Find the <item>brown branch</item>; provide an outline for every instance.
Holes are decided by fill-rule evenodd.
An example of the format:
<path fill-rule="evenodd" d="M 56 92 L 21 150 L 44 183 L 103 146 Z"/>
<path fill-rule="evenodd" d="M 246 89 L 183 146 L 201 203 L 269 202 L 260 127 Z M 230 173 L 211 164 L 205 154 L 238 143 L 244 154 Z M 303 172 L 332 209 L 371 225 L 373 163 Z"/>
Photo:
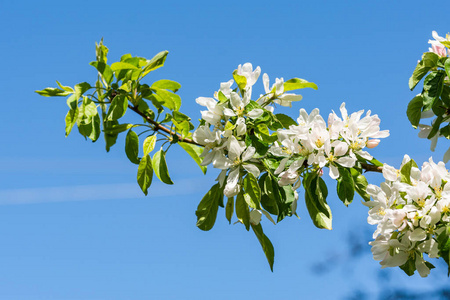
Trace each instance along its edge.
<path fill-rule="evenodd" d="M 377 172 L 381 173 L 383 168 L 383 167 L 380 166 L 380 167 L 377 166 L 364 163 L 361 163 L 362 168 L 366 171 L 365 172 L 371 171 L 372 172 Z"/>
<path fill-rule="evenodd" d="M 172 136 L 177 136 L 180 142 L 189 143 L 195 145 L 203 147 L 203 145 L 201 145 L 190 139 L 186 138 L 182 138 L 181 135 L 177 134 L 177 133 L 172 131 L 166 127 L 157 122 L 142 112 L 136 107 L 129 104 L 128 103 L 128 107 L 132 110 L 138 114 L 155 127 L 155 131 L 156 131 L 160 130 L 169 134 Z"/>

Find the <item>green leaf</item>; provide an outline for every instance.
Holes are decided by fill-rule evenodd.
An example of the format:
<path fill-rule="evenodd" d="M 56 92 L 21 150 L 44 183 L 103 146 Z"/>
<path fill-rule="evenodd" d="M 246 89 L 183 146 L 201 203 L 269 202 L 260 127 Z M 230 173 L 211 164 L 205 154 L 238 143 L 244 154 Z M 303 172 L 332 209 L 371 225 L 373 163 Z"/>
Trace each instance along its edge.
<path fill-rule="evenodd" d="M 236 69 L 233 73 L 233 76 L 234 80 L 238 86 L 241 91 L 243 91 L 245 88 L 247 84 L 247 80 L 245 76 L 242 76 L 237 74 L 237 70 Z"/>
<path fill-rule="evenodd" d="M 448 275 L 450 275 L 450 228 L 448 225 L 445 229 L 437 238 L 439 252 L 439 256 L 442 257 L 447 264 L 448 266 Z"/>
<path fill-rule="evenodd" d="M 78 110 L 77 123 L 80 134 L 91 139 L 92 141 L 96 141 L 100 135 L 100 119 L 98 113 L 97 107 L 93 101 L 87 97 L 83 97 L 83 100 Z"/>
<path fill-rule="evenodd" d="M 139 154 L 139 138 L 137 134 L 131 129 L 130 129 L 127 134 L 126 138 L 125 149 L 126 154 L 128 158 L 132 163 L 139 164 L 140 160 L 138 156 Z"/>
<path fill-rule="evenodd" d="M 123 62 L 124 62 L 128 59 L 132 58 L 132 55 L 130 54 L 124 54 L 123 56 L 122 54 L 120 61 Z"/>
<path fill-rule="evenodd" d="M 117 95 L 112 101 L 107 114 L 107 120 L 111 121 L 120 119 L 126 112 L 128 105 L 128 101 L 125 95 Z"/>
<path fill-rule="evenodd" d="M 76 98 L 75 94 L 73 94 L 68 97 L 66 102 L 69 108 L 69 109 L 73 109 L 74 110 L 78 108 L 78 102 Z"/>
<path fill-rule="evenodd" d="M 71 94 L 71 92 L 56 88 L 50 88 L 50 87 L 40 91 L 36 90 L 35 92 L 42 96 L 48 97 L 61 96 L 66 96 Z"/>
<path fill-rule="evenodd" d="M 201 169 L 204 174 L 206 174 L 206 170 L 207 170 L 206 166 L 202 166 L 201 163 L 202 163 L 202 159 L 200 156 L 203 151 L 203 148 L 192 144 L 182 142 L 178 142 L 178 146 L 179 144 L 191 157 L 197 164 Z"/>
<path fill-rule="evenodd" d="M 235 210 L 236 208 L 236 215 L 239 221 L 244 224 L 247 231 L 249 231 L 250 225 L 250 220 L 249 209 L 248 205 L 245 200 L 244 197 L 242 190 L 241 190 L 236 197 Z"/>
<path fill-rule="evenodd" d="M 232 198 L 228 198 L 228 199 L 225 210 L 226 217 L 229 222 L 230 225 L 231 223 L 231 221 L 234 210 L 234 197 L 230 197 Z"/>
<path fill-rule="evenodd" d="M 153 173 L 152 161 L 149 155 L 145 155 L 141 160 L 138 167 L 137 179 L 138 183 L 145 195 L 149 194 L 148 193 L 148 189 L 150 186 L 152 181 Z"/>
<path fill-rule="evenodd" d="M 450 78 L 450 57 L 449 57 L 445 60 L 444 67 L 444 68 L 448 77 Z"/>
<path fill-rule="evenodd" d="M 148 136 L 144 141 L 143 145 L 143 149 L 144 155 L 146 155 L 153 151 L 155 147 L 157 136 L 155 135 L 150 135 L 152 136 Z"/>
<path fill-rule="evenodd" d="M 222 93 L 224 92 L 220 91 L 218 93 L 218 99 L 220 103 L 223 103 L 227 101 L 229 99 Z"/>
<path fill-rule="evenodd" d="M 169 90 L 176 92 L 181 88 L 181 84 L 178 84 L 180 83 L 174 81 L 168 80 L 162 79 L 164 80 L 159 80 L 153 83 L 151 87 L 151 88 L 155 88 Z"/>
<path fill-rule="evenodd" d="M 442 116 L 438 116 L 435 120 L 432 126 L 432 129 L 427 137 L 427 139 L 431 139 L 432 138 L 436 135 L 439 130 L 440 126 L 441 125 L 443 121 L 443 117 Z"/>
<path fill-rule="evenodd" d="M 449 124 L 445 126 L 440 129 L 440 134 L 448 139 L 450 139 L 450 124 Z"/>
<path fill-rule="evenodd" d="M 253 230 L 261 245 L 265 255 L 269 263 L 272 272 L 273 272 L 274 256 L 274 248 L 271 242 L 267 236 L 263 233 L 263 230 L 261 224 L 255 225 L 251 224 L 252 230 Z"/>
<path fill-rule="evenodd" d="M 275 115 L 277 119 L 283 126 L 283 128 L 289 128 L 289 126 L 294 125 L 298 125 L 292 118 L 284 114 L 277 114 Z"/>
<path fill-rule="evenodd" d="M 339 167 L 339 174 L 340 174 L 337 180 L 337 192 L 338 196 L 343 203 L 347 206 L 351 203 L 354 197 L 354 184 L 353 179 L 349 170 L 346 168 Z"/>
<path fill-rule="evenodd" d="M 175 111 L 179 110 L 179 109 L 181 105 L 181 99 L 178 95 L 163 89 L 156 88 L 152 88 L 152 91 L 157 94 L 156 95 L 160 97 L 159 101 L 160 101 L 162 105 L 170 109 L 171 110 L 175 110 Z"/>
<path fill-rule="evenodd" d="M 412 159 L 405 163 L 400 170 L 400 176 L 401 182 L 408 183 L 406 184 L 412 185 L 411 176 L 411 171 L 412 167 L 418 168 L 418 167 L 414 160 Z"/>
<path fill-rule="evenodd" d="M 414 128 L 417 128 L 421 118 L 422 109 L 423 105 L 423 98 L 421 94 L 419 94 L 410 101 L 407 108 L 407 115 L 410 122 Z"/>
<path fill-rule="evenodd" d="M 445 106 L 445 107 L 449 108 L 450 106 L 450 86 L 444 84 L 442 93 L 441 94 L 441 99 Z"/>
<path fill-rule="evenodd" d="M 308 88 L 312 88 L 315 90 L 319 89 L 318 88 L 316 84 L 312 82 L 309 82 L 303 79 L 298 78 L 294 78 L 284 82 L 284 92 L 285 92 L 298 89 Z"/>
<path fill-rule="evenodd" d="M 169 52 L 167 51 L 162 51 L 155 55 L 152 59 L 148 61 L 147 65 L 144 67 L 142 77 L 146 76 L 148 73 L 159 68 L 163 66 L 167 56 Z"/>
<path fill-rule="evenodd" d="M 261 190 L 262 191 L 261 195 L 261 199 L 260 203 L 263 208 L 270 213 L 274 215 L 279 215 L 279 211 L 278 207 L 277 202 L 274 196 L 270 197 L 266 194 L 268 193 L 266 192 L 273 193 L 272 184 L 272 182 L 269 177 L 267 173 L 264 173 L 260 178 L 258 182 Z"/>
<path fill-rule="evenodd" d="M 83 82 L 78 84 L 74 86 L 75 90 L 75 96 L 77 100 L 87 91 L 92 88 L 91 87 L 90 84 L 86 82 Z"/>
<path fill-rule="evenodd" d="M 219 184 L 215 184 L 205 195 L 202 199 L 198 206 L 196 213 L 197 218 L 197 222 L 196 226 L 200 229 L 206 231 L 212 229 L 214 225 L 216 220 L 219 203 L 219 199 L 221 195 L 221 190 Z"/>
<path fill-rule="evenodd" d="M 67 86 L 63 86 L 60 82 L 56 81 L 56 82 L 61 89 L 65 91 L 67 91 L 71 93 L 74 93 L 74 91 L 71 87 Z"/>
<path fill-rule="evenodd" d="M 436 54 L 431 52 L 427 52 L 423 54 L 422 59 L 417 65 L 410 79 L 409 80 L 409 87 L 412 91 L 418 83 L 431 69 L 436 67 L 439 59 L 439 56 Z"/>
<path fill-rule="evenodd" d="M 89 64 L 91 65 L 97 69 L 99 73 L 100 73 L 107 84 L 110 85 L 113 79 L 113 72 L 109 65 L 105 64 L 107 63 L 96 61 L 94 61 Z"/>
<path fill-rule="evenodd" d="M 415 259 L 414 257 L 410 257 L 407 261 L 406 263 L 399 267 L 409 276 L 412 276 L 414 273 L 416 269 L 415 263 Z"/>
<path fill-rule="evenodd" d="M 248 173 L 246 177 L 244 178 L 243 183 L 244 189 L 245 191 L 244 198 L 249 206 L 255 209 L 260 209 L 261 190 L 258 184 L 258 182 L 254 175 L 252 173 Z"/>
<path fill-rule="evenodd" d="M 74 109 L 70 109 L 67 114 L 65 118 L 65 125 L 66 123 L 65 130 L 65 136 L 67 137 L 70 133 L 77 120 L 78 116 L 78 108 Z"/>
<path fill-rule="evenodd" d="M 123 132 L 133 127 L 133 124 L 125 123 L 121 124 L 111 125 L 111 127 L 106 127 L 104 131 L 106 134 L 113 135 Z"/>
<path fill-rule="evenodd" d="M 163 183 L 169 184 L 173 184 L 172 180 L 170 178 L 167 166 L 165 157 L 165 153 L 162 148 L 157 152 L 155 153 L 152 159 L 153 168 L 156 175 Z"/>
<path fill-rule="evenodd" d="M 264 123 L 257 124 L 257 125 L 254 133 L 257 138 L 262 141 L 269 144 L 275 142 L 278 138 L 276 133 L 270 134 L 270 133 L 266 124 Z"/>
<path fill-rule="evenodd" d="M 367 180 L 364 175 L 363 175 L 358 171 L 356 169 L 352 168 L 351 170 L 350 168 L 351 173 L 354 183 L 354 187 L 357 193 L 366 201 L 370 201 L 370 196 L 366 191 L 368 183 Z"/>
<path fill-rule="evenodd" d="M 431 103 L 437 99 L 441 94 L 443 89 L 444 81 L 446 74 L 443 70 L 437 70 L 439 71 L 434 71 L 432 72 L 425 78 L 424 83 L 424 92 L 423 94 L 427 101 Z"/>
<path fill-rule="evenodd" d="M 112 133 L 110 134 L 105 131 L 104 135 L 105 141 L 105 147 L 107 152 L 109 152 L 110 148 L 115 144 L 118 136 L 118 133 Z M 119 126 L 118 121 L 114 120 L 115 121 L 108 121 L 104 120 L 104 128 L 111 128 L 115 126 Z M 130 129 L 128 128 L 123 131 Z"/>
<path fill-rule="evenodd" d="M 332 221 L 331 210 L 326 202 L 326 198 L 328 193 L 326 185 L 320 177 L 315 173 L 306 173 L 303 181 L 303 185 L 305 190 L 305 199 L 307 208 L 311 218 L 315 226 L 321 228 L 332 230 Z"/>
<path fill-rule="evenodd" d="M 132 64 L 124 62 L 116 62 L 112 64 L 111 67 L 110 67 L 113 72 L 116 72 L 122 70 L 139 70 L 141 69 Z"/>
<path fill-rule="evenodd" d="M 96 42 L 96 57 L 97 61 L 100 61 L 106 63 L 107 61 L 107 57 L 108 51 L 109 51 L 107 47 L 103 45 L 103 37 L 100 42 L 97 44 Z"/>

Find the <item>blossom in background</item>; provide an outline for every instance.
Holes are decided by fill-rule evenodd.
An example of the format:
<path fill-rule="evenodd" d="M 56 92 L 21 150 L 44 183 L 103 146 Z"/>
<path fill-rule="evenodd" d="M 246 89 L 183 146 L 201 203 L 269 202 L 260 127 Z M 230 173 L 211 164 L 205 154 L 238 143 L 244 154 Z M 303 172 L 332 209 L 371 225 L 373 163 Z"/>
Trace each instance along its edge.
<path fill-rule="evenodd" d="M 450 220 L 448 216 L 450 201 L 450 187 L 447 183 L 450 179 L 450 175 L 443 162 L 435 163 L 431 159 L 423 164 L 421 170 L 416 166 L 406 154 L 399 170 L 385 164 L 383 168 L 383 174 L 386 180 L 380 187 L 368 184 L 367 191 L 373 200 L 365 203 L 370 209 L 367 223 L 378 226 L 373 236 L 375 240 L 369 243 L 372 247 L 373 258 L 380 261 L 382 267 L 392 267 L 404 265 L 408 260 L 413 259 L 416 268 L 421 277 L 426 277 L 430 272 L 429 267 L 424 259 L 422 254 L 427 254 L 429 258 L 438 257 L 438 244 L 436 240 L 440 233 L 444 231 Z"/>
<path fill-rule="evenodd" d="M 440 42 L 444 41 L 448 41 L 447 39 L 439 36 L 435 30 L 434 32 L 433 30 L 432 35 L 435 40 L 429 40 L 428 43 L 431 44 L 431 48 L 429 48 L 429 51 L 434 53 L 442 57 L 446 57 L 447 55 L 447 50 L 445 46 Z"/>

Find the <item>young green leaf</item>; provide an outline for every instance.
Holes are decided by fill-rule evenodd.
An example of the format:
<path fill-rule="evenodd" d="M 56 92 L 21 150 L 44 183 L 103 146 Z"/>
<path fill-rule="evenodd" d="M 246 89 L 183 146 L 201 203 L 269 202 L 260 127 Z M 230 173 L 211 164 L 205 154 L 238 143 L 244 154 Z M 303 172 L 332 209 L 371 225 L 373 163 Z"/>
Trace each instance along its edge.
<path fill-rule="evenodd" d="M 247 84 L 247 80 L 245 76 L 242 76 L 237 74 L 237 70 L 236 69 L 233 73 L 233 76 L 234 80 L 238 86 L 241 91 L 243 91 L 245 88 Z"/>
<path fill-rule="evenodd" d="M 85 82 L 83 82 L 78 84 L 74 86 L 75 93 L 74 93 L 77 100 L 87 91 L 92 88 L 89 83 Z"/>
<path fill-rule="evenodd" d="M 148 189 L 150 186 L 152 181 L 153 173 L 152 163 L 151 159 L 149 155 L 145 155 L 141 160 L 138 167 L 137 179 L 138 183 L 145 195 L 149 194 L 148 193 Z"/>
<path fill-rule="evenodd" d="M 283 128 L 289 128 L 290 125 L 298 125 L 296 121 L 295 121 L 290 117 L 284 114 L 277 114 L 275 115 L 277 119 L 283 126 Z"/>
<path fill-rule="evenodd" d="M 198 165 L 201 169 L 204 174 L 206 174 L 206 170 L 207 170 L 206 166 L 202 166 L 201 163 L 202 163 L 202 159 L 200 156 L 203 151 L 203 148 L 200 147 L 192 144 L 182 142 L 178 142 L 178 146 L 179 144 L 191 157 Z"/>
<path fill-rule="evenodd" d="M 131 129 L 130 129 L 127 134 L 126 136 L 125 149 L 126 154 L 128 158 L 132 163 L 139 164 L 140 160 L 138 156 L 139 154 L 139 138 L 137 134 Z"/>
<path fill-rule="evenodd" d="M 152 159 L 153 168 L 156 175 L 161 181 L 167 184 L 173 184 L 172 180 L 170 178 L 165 158 L 165 153 L 162 148 L 157 152 L 155 153 Z"/>
<path fill-rule="evenodd" d="M 181 105 L 181 99 L 178 95 L 163 89 L 156 88 L 152 88 L 152 91 L 158 96 L 159 96 L 162 102 L 161 104 L 171 110 L 175 110 L 175 111 L 179 110 L 179 109 Z"/>
<path fill-rule="evenodd" d="M 125 95 L 119 95 L 113 98 L 107 114 L 107 120 L 111 121 L 116 120 L 117 120 L 122 117 L 125 113 L 127 109 L 128 105 L 128 101 Z"/>
<path fill-rule="evenodd" d="M 265 255 L 269 263 L 272 272 L 273 272 L 274 256 L 274 248 L 271 242 L 267 236 L 263 233 L 263 230 L 261 224 L 255 225 L 251 224 L 252 230 L 253 230 L 261 245 Z"/>
<path fill-rule="evenodd" d="M 316 84 L 312 82 L 309 82 L 306 80 L 298 78 L 294 78 L 284 82 L 284 92 L 285 92 L 298 89 L 308 88 L 312 88 L 315 90 L 319 89 L 318 88 Z"/>
<path fill-rule="evenodd" d="M 424 83 L 424 92 L 423 94 L 426 99 L 426 101 L 431 103 L 438 99 L 442 92 L 444 84 L 444 78 L 446 77 L 446 73 L 442 70 L 437 70 L 439 71 L 434 71 L 432 72 L 425 78 Z"/>
<path fill-rule="evenodd" d="M 109 65 L 105 64 L 107 63 L 96 61 L 94 61 L 89 64 L 95 67 L 101 75 L 107 84 L 110 85 L 113 79 L 113 72 Z"/>
<path fill-rule="evenodd" d="M 144 141 L 143 145 L 143 149 L 144 155 L 146 155 L 153 151 L 155 147 L 157 136 L 155 135 L 151 135 L 153 136 L 148 136 Z"/>
<path fill-rule="evenodd" d="M 432 68 L 436 67 L 439 59 L 438 55 L 432 52 L 427 52 L 423 54 L 422 59 L 417 65 L 410 79 L 409 80 L 409 87 L 412 91 L 418 83 Z"/>
<path fill-rule="evenodd" d="M 148 62 L 146 66 L 144 67 L 142 77 L 146 76 L 148 73 L 159 68 L 163 66 L 167 56 L 169 52 L 167 51 L 162 51 L 157 54 L 150 60 Z"/>
<path fill-rule="evenodd" d="M 220 197 L 221 191 L 219 184 L 215 184 L 205 195 L 202 199 L 198 206 L 196 213 L 197 219 L 197 227 L 202 230 L 207 231 L 213 228 L 216 220 Z"/>
<path fill-rule="evenodd" d="M 337 192 L 338 196 L 343 203 L 347 206 L 351 203 L 354 197 L 354 184 L 353 179 L 350 172 L 347 168 L 343 168 L 339 167 L 339 176 L 337 180 Z"/>
<path fill-rule="evenodd" d="M 401 182 L 403 182 L 412 185 L 411 176 L 411 171 L 412 167 L 418 168 L 418 167 L 414 160 L 411 159 L 406 163 L 403 165 L 400 171 L 400 176 Z"/>
<path fill-rule="evenodd" d="M 109 152 L 110 148 L 115 144 L 118 136 L 118 133 L 108 133 L 105 131 L 104 135 L 105 143 L 105 147 L 107 152 Z M 104 120 L 104 128 L 112 128 L 119 125 L 118 122 L 119 121 L 113 120 L 115 121 L 110 121 Z M 128 128 L 124 130 L 123 131 L 130 129 Z M 132 124 L 127 124 L 130 125 Z"/>
<path fill-rule="evenodd" d="M 164 80 L 159 80 L 155 82 L 151 85 L 151 88 L 156 88 L 160 89 L 171 90 L 172 92 L 176 92 L 181 88 L 181 84 L 178 84 L 180 83 L 174 81 L 168 80 L 162 79 Z"/>
<path fill-rule="evenodd" d="M 414 128 L 417 128 L 421 118 L 422 109 L 423 105 L 423 98 L 421 94 L 419 94 L 410 101 L 407 108 L 407 116 L 410 122 Z"/>
<path fill-rule="evenodd" d="M 124 62 L 116 62 L 112 64 L 111 67 L 110 67 L 113 72 L 116 72 L 122 70 L 139 70 L 139 68 L 132 64 Z"/>
<path fill-rule="evenodd" d="M 46 88 L 43 90 L 39 90 L 41 91 L 36 90 L 35 92 L 42 96 L 48 97 L 61 96 L 66 96 L 71 94 L 71 92 L 64 90 L 56 88 Z"/>
<path fill-rule="evenodd" d="M 228 199 L 225 210 L 226 217 L 229 222 L 230 225 L 231 223 L 231 221 L 234 210 L 234 197 L 230 197 L 232 198 L 228 198 Z"/>
<path fill-rule="evenodd" d="M 311 218 L 315 226 L 321 228 L 332 230 L 332 220 L 331 211 L 326 201 L 326 197 L 328 193 L 326 186 L 322 179 L 315 173 L 306 173 L 303 181 L 303 185 L 305 190 L 305 199 L 307 208 Z"/>
<path fill-rule="evenodd" d="M 366 191 L 368 183 L 367 180 L 364 175 L 363 175 L 358 171 L 356 169 L 352 168 L 353 169 L 350 169 L 353 180 L 355 185 L 354 187 L 357 193 L 366 201 L 370 201 L 370 196 Z"/>
<path fill-rule="evenodd" d="M 244 198 L 243 192 L 241 190 L 236 197 L 235 210 L 236 208 L 236 215 L 238 219 L 241 223 L 245 225 L 246 230 L 249 231 L 250 225 L 250 221 L 249 208 Z"/>
<path fill-rule="evenodd" d="M 246 177 L 244 178 L 243 183 L 245 192 L 244 197 L 244 198 L 249 206 L 255 209 L 260 209 L 261 190 L 258 184 L 258 182 L 254 175 L 252 173 L 248 173 Z"/>
<path fill-rule="evenodd" d="M 74 91 L 71 87 L 67 86 L 63 86 L 60 82 L 56 81 L 56 82 L 60 88 L 71 93 L 74 93 Z"/>
<path fill-rule="evenodd" d="M 67 137 L 70 133 L 77 120 L 78 116 L 78 108 L 74 109 L 70 109 L 67 114 L 65 118 L 65 125 L 66 123 L 65 130 L 65 136 Z"/>
<path fill-rule="evenodd" d="M 133 127 L 133 124 L 125 123 L 121 124 L 111 125 L 110 127 L 106 127 L 104 130 L 105 133 L 108 134 L 112 135 L 120 133 L 125 131 Z"/>

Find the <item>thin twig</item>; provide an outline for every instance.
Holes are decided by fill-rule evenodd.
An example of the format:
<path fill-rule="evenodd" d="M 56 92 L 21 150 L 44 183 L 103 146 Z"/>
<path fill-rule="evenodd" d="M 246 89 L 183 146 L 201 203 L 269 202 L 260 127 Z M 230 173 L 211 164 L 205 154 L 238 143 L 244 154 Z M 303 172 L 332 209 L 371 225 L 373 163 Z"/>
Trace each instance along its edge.
<path fill-rule="evenodd" d="M 128 103 L 128 107 L 135 112 L 145 119 L 151 124 L 155 127 L 155 131 L 156 131 L 160 130 L 169 134 L 172 136 L 176 135 L 181 142 L 187 143 L 203 147 L 203 145 L 201 145 L 190 139 L 186 138 L 182 138 L 181 135 L 177 134 L 177 133 L 172 131 L 166 127 L 157 122 L 142 112 L 136 107 L 129 104 Z"/>

